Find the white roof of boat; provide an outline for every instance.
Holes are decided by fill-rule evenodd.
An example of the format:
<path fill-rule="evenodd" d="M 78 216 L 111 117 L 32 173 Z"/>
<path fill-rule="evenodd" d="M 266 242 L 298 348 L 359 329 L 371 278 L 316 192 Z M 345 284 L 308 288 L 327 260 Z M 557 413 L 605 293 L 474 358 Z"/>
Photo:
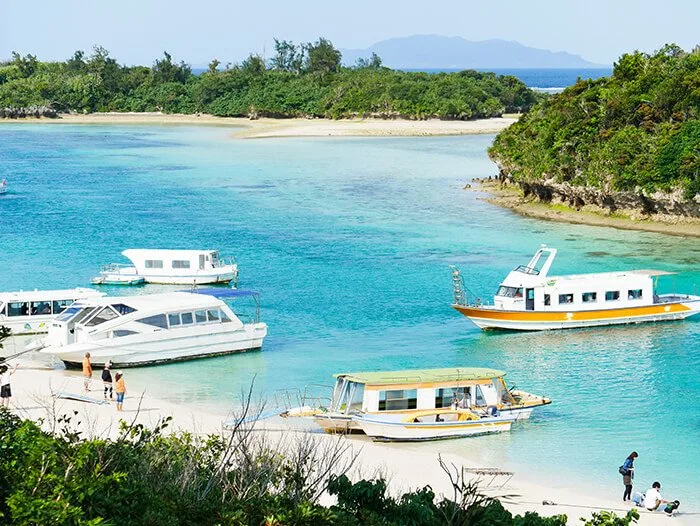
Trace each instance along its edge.
<path fill-rule="evenodd" d="M 133 257 L 156 256 L 174 256 L 178 255 L 185 256 L 196 256 L 202 254 L 208 254 L 219 251 L 212 249 L 208 250 L 170 249 L 128 249 L 123 251 L 121 254 L 130 259 Z"/>
<path fill-rule="evenodd" d="M 72 289 L 42 290 L 37 289 L 29 291 L 24 291 L 0 292 L 0 301 L 47 301 L 73 299 L 92 298 L 98 298 L 104 296 L 104 293 L 90 288 L 76 288 Z"/>
<path fill-rule="evenodd" d="M 90 299 L 82 303 L 89 306 L 93 306 L 119 304 L 125 304 L 137 310 L 152 310 L 159 309 L 168 310 L 184 308 L 207 308 L 222 305 L 222 301 L 210 295 L 202 294 L 196 294 L 182 291 L 174 292 L 126 296 L 115 296 Z"/>
<path fill-rule="evenodd" d="M 642 276 L 651 277 L 676 274 L 675 273 L 661 270 L 629 270 L 625 271 L 608 272 L 596 273 L 591 273 L 567 275 L 551 275 L 545 276 L 546 279 L 569 280 L 579 280 L 595 278 L 620 278 L 634 276 Z"/>

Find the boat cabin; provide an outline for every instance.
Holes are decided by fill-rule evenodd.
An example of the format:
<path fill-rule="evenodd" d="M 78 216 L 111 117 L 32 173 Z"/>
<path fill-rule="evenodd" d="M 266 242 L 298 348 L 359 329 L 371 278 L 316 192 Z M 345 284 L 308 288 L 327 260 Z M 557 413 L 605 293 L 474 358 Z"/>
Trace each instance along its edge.
<path fill-rule="evenodd" d="M 512 311 L 575 311 L 613 309 L 651 305 L 660 301 L 659 297 L 655 294 L 654 277 L 671 273 L 663 271 L 640 270 L 556 276 L 548 274 L 557 252 L 556 249 L 542 246 L 526 266 L 521 265 L 511 271 L 500 285 L 494 297 L 494 308 Z"/>
<path fill-rule="evenodd" d="M 449 368 L 445 369 L 431 369 L 394 372 L 368 372 L 337 375 L 329 412 L 338 414 L 407 412 L 413 410 L 431 410 L 456 406 L 462 408 L 497 406 L 512 402 L 512 397 L 503 379 L 506 373 L 502 371 L 482 368 Z"/>
<path fill-rule="evenodd" d="M 123 251 L 122 255 L 129 259 L 139 274 L 152 275 L 168 275 L 189 274 L 193 271 L 211 270 L 219 268 L 224 264 L 217 250 L 207 250 L 203 251 L 195 250 L 144 249 L 129 249 Z"/>
<path fill-rule="evenodd" d="M 75 301 L 90 298 L 98 298 L 104 294 L 92 289 L 80 288 L 66 290 L 26 291 L 0 293 L 0 326 L 8 326 L 14 334 L 28 334 L 47 331 L 51 320 L 63 312 Z"/>

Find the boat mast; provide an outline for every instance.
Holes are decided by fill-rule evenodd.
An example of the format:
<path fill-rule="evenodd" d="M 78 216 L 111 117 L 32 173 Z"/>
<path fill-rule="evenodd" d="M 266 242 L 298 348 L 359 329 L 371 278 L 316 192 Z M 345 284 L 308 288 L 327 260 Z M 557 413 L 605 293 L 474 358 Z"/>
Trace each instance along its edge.
<path fill-rule="evenodd" d="M 458 305 L 467 306 L 466 299 L 464 289 L 464 283 L 460 270 L 456 266 L 452 265 L 450 267 L 452 270 L 453 292 L 453 304 Z"/>

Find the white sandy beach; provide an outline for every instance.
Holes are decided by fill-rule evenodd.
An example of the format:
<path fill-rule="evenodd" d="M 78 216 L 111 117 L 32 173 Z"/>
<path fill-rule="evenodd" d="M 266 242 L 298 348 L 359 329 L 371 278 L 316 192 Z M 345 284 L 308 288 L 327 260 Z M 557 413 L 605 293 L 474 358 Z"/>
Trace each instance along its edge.
<path fill-rule="evenodd" d="M 96 113 L 81 115 L 63 115 L 56 119 L 8 119 L 0 120 L 0 124 L 38 123 L 56 125 L 64 124 L 123 125 L 176 125 L 187 126 L 196 125 L 239 128 L 231 134 L 237 138 L 246 138 L 356 136 L 432 136 L 478 134 L 492 134 L 497 133 L 517 121 L 517 117 L 508 117 L 463 121 L 382 119 L 346 119 L 340 120 L 295 118 L 291 119 L 275 119 L 265 118 L 257 119 L 218 117 L 204 114 L 188 115 L 153 113 Z"/>
<path fill-rule="evenodd" d="M 166 416 L 174 416 L 172 428 L 189 430 L 196 433 L 217 433 L 222 431 L 222 423 L 230 419 L 232 415 L 227 410 L 204 406 L 195 400 L 185 406 L 150 396 L 145 386 L 130 383 L 128 369 L 125 376 L 128 393 L 124 413 L 117 413 L 114 403 L 94 404 L 55 398 L 52 393 L 62 391 L 77 393 L 82 392 L 82 378 L 79 372 L 51 369 L 31 358 L 20 360 L 20 367 L 11 378 L 13 395 L 11 409 L 20 416 L 34 419 L 45 418 L 51 413 L 57 416 L 78 411 L 82 428 L 87 436 L 117 436 L 120 418 L 151 426 Z M 423 448 L 421 444 L 406 445 L 374 443 L 365 437 L 340 438 L 349 441 L 358 455 L 357 465 L 364 476 L 378 471 L 387 475 L 391 492 L 404 491 L 429 484 L 437 494 L 452 495 L 449 481 L 439 465 L 435 449 Z M 579 489 L 560 487 L 548 480 L 530 480 L 527 473 L 517 472 L 503 488 L 482 486 L 484 493 L 493 496 L 515 495 L 502 503 L 512 512 L 522 514 L 526 511 L 535 511 L 543 515 L 566 514 L 570 524 L 580 524 L 579 516 L 590 517 L 591 512 L 604 509 L 624 515 L 629 508 L 616 498 L 600 497 L 588 488 Z M 273 417 L 258 422 L 260 432 L 266 432 L 279 439 L 298 433 L 312 432 L 323 440 L 338 440 L 316 430 L 310 420 Z M 670 519 L 662 513 L 654 514 L 643 511 L 639 523 L 644 526 L 667 524 L 669 520 L 678 525 L 698 524 L 698 517 L 690 509 Z M 507 466 L 485 466 L 479 462 L 479 450 L 473 448 L 473 458 L 451 454 L 443 455 L 444 460 L 457 466 L 507 468 Z M 102 400 L 102 385 L 96 370 L 89 395 L 97 400 Z M 543 500 L 554 501 L 555 505 L 542 505 Z"/>

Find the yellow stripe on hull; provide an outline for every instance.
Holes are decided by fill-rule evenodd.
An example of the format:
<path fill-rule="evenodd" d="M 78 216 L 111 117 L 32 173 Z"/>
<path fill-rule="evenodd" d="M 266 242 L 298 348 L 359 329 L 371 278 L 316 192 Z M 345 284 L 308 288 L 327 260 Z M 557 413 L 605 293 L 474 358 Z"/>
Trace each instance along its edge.
<path fill-rule="evenodd" d="M 575 328 L 605 325 L 681 319 L 697 313 L 698 309 L 679 302 L 675 303 L 613 309 L 608 309 L 577 311 L 515 311 L 457 305 L 451 305 L 454 309 L 466 316 L 481 328 L 495 328 L 519 330 L 537 330 Z"/>

